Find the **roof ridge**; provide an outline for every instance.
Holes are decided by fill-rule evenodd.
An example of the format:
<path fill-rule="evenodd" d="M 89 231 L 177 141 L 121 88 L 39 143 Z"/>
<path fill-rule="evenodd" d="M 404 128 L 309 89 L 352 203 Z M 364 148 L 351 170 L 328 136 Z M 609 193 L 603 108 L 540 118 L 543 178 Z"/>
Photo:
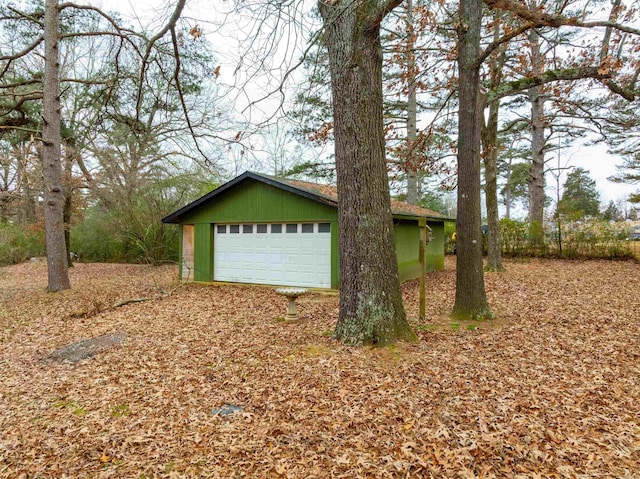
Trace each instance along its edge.
<path fill-rule="evenodd" d="M 290 192 L 334 207 L 338 207 L 338 191 L 337 186 L 275 176 L 247 170 L 245 172 L 162 219 L 163 223 L 178 223 L 181 215 L 187 214 L 194 209 L 233 188 L 238 184 L 250 178 Z M 391 199 L 391 206 L 392 214 L 397 216 L 422 217 L 446 221 L 452 219 L 439 212 L 393 199 Z"/>
<path fill-rule="evenodd" d="M 394 202 L 399 207 L 415 211 L 407 211 L 405 214 L 422 216 L 422 214 L 417 210 L 421 210 L 425 213 L 424 216 L 428 216 L 436 218 L 449 219 L 446 215 L 437 211 L 417 205 L 415 205 L 392 198 L 391 197 L 392 207 L 392 211 Z M 311 182 L 309 181 L 269 175 L 258 173 L 260 175 L 268 177 L 276 181 L 280 181 L 289 185 L 295 187 L 295 182 L 302 183 L 312 186 L 316 186 L 335 189 L 335 195 L 321 194 L 324 196 L 337 202 L 338 191 L 336 185 Z M 315 194 L 319 194 L 316 190 L 311 192 Z M 403 213 L 394 213 L 398 215 Z"/>

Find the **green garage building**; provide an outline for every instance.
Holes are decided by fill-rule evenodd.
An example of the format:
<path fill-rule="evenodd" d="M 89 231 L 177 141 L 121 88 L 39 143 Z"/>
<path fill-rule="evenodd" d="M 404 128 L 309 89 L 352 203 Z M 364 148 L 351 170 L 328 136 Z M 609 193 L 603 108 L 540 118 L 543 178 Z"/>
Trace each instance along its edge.
<path fill-rule="evenodd" d="M 241 175 L 164 218 L 163 223 L 180 224 L 182 229 L 180 248 L 180 279 L 207 282 L 213 281 L 339 289 L 339 254 L 337 200 L 336 187 L 248 172 Z M 425 249 L 426 270 L 440 270 L 444 268 L 444 222 L 451 219 L 440 213 L 397 201 L 392 201 L 396 250 L 401 282 L 419 277 L 420 224 L 427 224 L 430 240 Z"/>

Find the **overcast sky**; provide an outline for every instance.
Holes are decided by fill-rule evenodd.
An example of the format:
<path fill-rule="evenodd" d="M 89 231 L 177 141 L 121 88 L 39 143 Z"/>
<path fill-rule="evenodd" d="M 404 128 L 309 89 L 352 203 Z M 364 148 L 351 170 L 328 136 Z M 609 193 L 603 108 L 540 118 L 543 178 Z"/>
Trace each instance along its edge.
<path fill-rule="evenodd" d="M 618 157 L 608 154 L 606 144 L 584 146 L 581 142 L 577 142 L 574 147 L 561 151 L 561 164 L 583 168 L 590 171 L 592 178 L 596 181 L 603 203 L 613 200 L 625 199 L 631 193 L 638 189 L 637 185 L 630 185 L 613 183 L 606 179 L 616 173 L 616 165 L 623 161 Z M 165 19 L 171 9 L 167 7 L 167 0 L 84 0 L 83 3 L 90 3 L 100 6 L 104 9 L 114 11 L 120 11 L 123 15 L 130 16 L 134 11 L 143 24 L 155 24 L 160 29 L 159 20 Z M 238 56 L 234 48 L 234 41 L 230 38 L 222 38 L 218 35 L 208 37 L 214 47 L 216 57 L 223 66 L 222 71 L 227 77 L 228 82 L 232 81 L 229 75 L 235 69 L 234 60 Z M 214 9 L 215 2 L 208 0 L 187 0 L 186 17 L 216 21 L 211 16 L 215 14 Z M 555 195 L 555 179 L 549 175 L 547 182 L 549 195 Z M 203 22 L 202 26 L 206 35 L 214 27 Z M 555 167 L 556 152 L 552 152 L 553 162 Z M 227 2 L 222 2 L 223 7 Z"/>

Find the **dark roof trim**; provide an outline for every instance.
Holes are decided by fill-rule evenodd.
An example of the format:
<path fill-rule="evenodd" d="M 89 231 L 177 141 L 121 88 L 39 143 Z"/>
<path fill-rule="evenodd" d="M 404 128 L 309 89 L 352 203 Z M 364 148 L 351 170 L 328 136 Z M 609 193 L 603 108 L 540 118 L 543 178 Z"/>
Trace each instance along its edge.
<path fill-rule="evenodd" d="M 251 177 L 270 185 L 281 189 L 322 203 L 330 206 L 337 207 L 337 202 L 328 198 L 295 187 L 265 175 L 251 172 L 245 172 L 253 176 Z"/>
<path fill-rule="evenodd" d="M 422 216 L 418 216 L 403 214 L 392 214 L 393 219 L 396 220 L 402 220 L 415 221 L 424 218 L 427 222 L 432 221 L 436 221 L 441 222 L 445 220 L 443 218 L 439 218 Z M 429 230 L 432 228 L 427 225 L 426 225 Z"/>
<path fill-rule="evenodd" d="M 239 184 L 251 179 L 270 185 L 275 187 L 310 199 L 333 207 L 337 207 L 337 203 L 324 197 L 299 189 L 266 176 L 263 176 L 254 172 L 246 171 L 246 172 L 224 184 L 189 204 L 163 218 L 161 223 L 180 223 L 180 217 L 191 212 L 203 204 L 234 188 Z"/>
<path fill-rule="evenodd" d="M 242 183 L 249 180 L 254 180 L 309 199 L 333 207 L 337 208 L 337 201 L 327 197 L 289 184 L 276 178 L 249 171 L 246 172 L 224 184 L 196 200 L 162 219 L 162 223 L 169 223 L 180 224 L 182 216 L 190 213 L 202 205 L 232 189 Z M 400 213 L 393 213 L 393 217 L 397 219 L 417 220 L 419 218 L 425 218 L 428 220 L 440 222 L 453 221 L 455 220 L 444 216 L 440 217 L 427 215 L 413 215 L 402 212 Z"/>

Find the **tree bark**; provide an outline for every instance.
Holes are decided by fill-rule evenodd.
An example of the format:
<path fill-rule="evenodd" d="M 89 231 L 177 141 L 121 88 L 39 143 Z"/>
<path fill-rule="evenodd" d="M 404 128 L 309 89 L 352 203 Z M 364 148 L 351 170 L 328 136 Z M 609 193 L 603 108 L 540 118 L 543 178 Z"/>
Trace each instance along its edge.
<path fill-rule="evenodd" d="M 545 139 L 544 94 L 542 85 L 530 88 L 528 93 L 531 104 L 531 141 L 532 153 L 531 172 L 529 180 L 530 208 L 529 214 L 530 230 L 530 238 L 534 246 L 541 244 L 543 237 L 545 193 L 544 188 L 544 153 Z M 533 28 L 529 33 L 529 38 L 531 50 L 532 72 L 534 76 L 541 75 L 544 67 L 543 62 L 544 60 L 540 51 L 540 43 L 539 34 Z"/>
<path fill-rule="evenodd" d="M 500 229 L 497 187 L 498 130 L 500 100 L 495 100 L 489 103 L 488 121 L 482 132 L 483 154 L 485 174 L 485 196 L 488 230 L 489 228 L 488 243 L 488 252 L 487 263 L 485 267 L 485 271 L 505 271 L 502 263 Z M 505 58 L 504 48 L 500 48 L 497 53 L 491 56 L 489 60 L 490 80 L 490 89 L 495 89 L 502 80 L 502 69 Z M 500 14 L 494 12 L 493 26 L 494 30 L 494 40 L 500 39 L 501 21 Z"/>
<path fill-rule="evenodd" d="M 489 115 L 488 122 L 484 137 L 484 149 L 483 153 L 485 172 L 485 196 L 488 230 L 489 228 L 487 265 L 485 267 L 485 271 L 505 271 L 502 262 L 501 250 L 500 221 L 498 207 L 497 184 L 497 160 L 498 152 L 497 143 L 498 115 L 499 108 L 498 101 L 489 104 Z"/>
<path fill-rule="evenodd" d="M 73 267 L 73 260 L 71 256 L 71 225 L 73 210 L 73 192 L 74 188 L 72 171 L 74 163 L 76 163 L 80 154 L 76 144 L 76 140 L 72 131 L 62 139 L 65 152 L 64 159 L 63 180 L 65 199 L 63 211 L 63 219 L 65 235 L 65 243 L 68 254 L 67 255 L 68 267 Z"/>
<path fill-rule="evenodd" d="M 504 192 L 505 214 L 505 218 L 510 219 L 511 206 L 512 200 L 511 174 L 512 161 L 510 159 L 507 167 L 506 176 L 506 183 L 504 187 Z"/>
<path fill-rule="evenodd" d="M 357 3 L 348 0 L 340 0 L 332 4 L 320 2 L 319 7 L 324 22 L 332 85 L 338 202 L 340 258 L 340 309 L 334 337 L 348 344 L 356 345 L 369 344 L 383 345 L 399 339 L 411 339 L 415 337 L 406 319 L 401 295 L 395 251 L 383 128 L 382 97 L 382 52 L 379 33 L 381 20 L 386 14 L 374 0 Z"/>
<path fill-rule="evenodd" d="M 458 42 L 459 91 L 458 156 L 458 183 L 457 248 L 456 295 L 452 316 L 461 319 L 477 319 L 492 318 L 493 314 L 487 302 L 485 289 L 482 253 L 480 175 L 480 155 L 482 118 L 479 97 L 479 68 L 478 63 L 481 28 L 482 0 L 461 0 L 459 10 Z"/>
<path fill-rule="evenodd" d="M 60 118 L 59 47 L 59 13 L 57 0 L 46 0 L 45 13 L 45 68 L 43 86 L 43 132 L 42 169 L 44 181 L 44 211 L 48 274 L 48 291 L 58 291 L 70 288 L 70 284 L 67 265 L 67 259 L 68 255 L 65 244 L 63 213 L 65 199 L 62 182 Z"/>
<path fill-rule="evenodd" d="M 70 242 L 71 240 L 70 229 L 70 225 L 72 213 L 72 205 L 71 196 L 66 196 L 63 209 L 63 218 L 64 230 L 65 248 L 68 253 L 69 252 L 66 256 L 67 260 L 67 267 L 73 267 L 73 261 L 70 254 L 71 248 Z"/>

